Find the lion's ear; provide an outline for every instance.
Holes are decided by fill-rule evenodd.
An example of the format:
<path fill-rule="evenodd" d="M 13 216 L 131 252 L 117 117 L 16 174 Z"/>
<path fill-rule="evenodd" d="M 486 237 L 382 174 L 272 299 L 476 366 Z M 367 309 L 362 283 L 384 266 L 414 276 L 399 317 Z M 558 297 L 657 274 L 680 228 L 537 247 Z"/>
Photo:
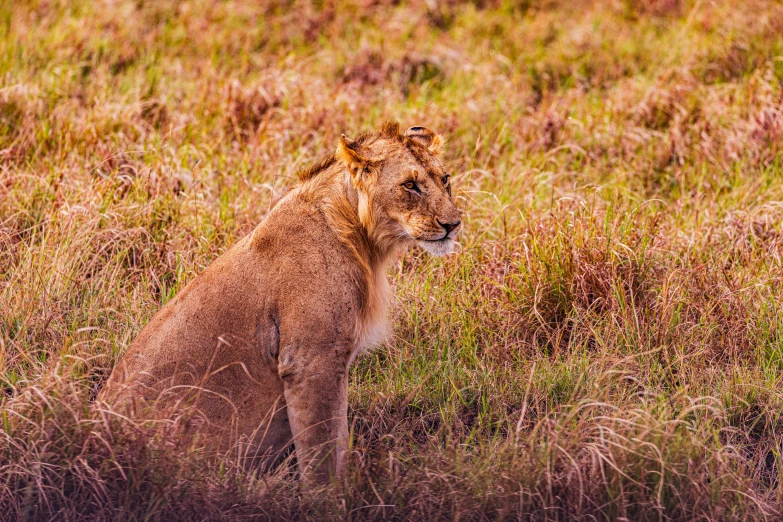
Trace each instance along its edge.
<path fill-rule="evenodd" d="M 354 179 L 361 176 L 364 173 L 377 166 L 377 162 L 366 155 L 366 150 L 363 149 L 359 143 L 347 137 L 343 134 L 340 138 L 335 156 L 340 161 L 347 167 Z"/>
<path fill-rule="evenodd" d="M 336 153 L 336 157 L 341 161 L 352 171 L 365 166 L 369 160 L 362 154 L 361 147 L 359 144 L 342 134 L 339 141 Z"/>
<path fill-rule="evenodd" d="M 425 147 L 432 153 L 436 155 L 442 153 L 442 140 L 441 136 L 437 134 L 429 128 L 418 126 L 414 126 L 406 130 L 403 137 L 407 140 L 413 141 Z"/>

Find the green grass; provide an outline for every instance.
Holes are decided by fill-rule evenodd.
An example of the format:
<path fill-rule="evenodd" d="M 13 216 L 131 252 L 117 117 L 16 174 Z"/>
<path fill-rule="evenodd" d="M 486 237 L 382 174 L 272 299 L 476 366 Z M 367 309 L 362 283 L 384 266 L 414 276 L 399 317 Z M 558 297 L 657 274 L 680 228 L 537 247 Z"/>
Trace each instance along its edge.
<path fill-rule="evenodd" d="M 783 7 L 774 1 L 514 2 L 335 2 L 85 2 L 0 0 L 0 511 L 11 519 L 301 519 L 770 520 L 782 517 L 783 363 Z M 350 388 L 351 464 L 347 478 L 323 491 L 301 491 L 290 467 L 260 477 L 229 460 L 212 464 L 178 438 L 176 424 L 156 431 L 92 411 L 90 400 L 135 335 L 159 308 L 211 261 L 255 226 L 294 182 L 297 169 L 333 150 L 341 133 L 352 135 L 375 128 L 385 119 L 434 128 L 447 138 L 446 157 L 465 224 L 459 253 L 439 260 L 413 249 L 389 270 L 397 299 L 391 340 L 354 364 Z"/>

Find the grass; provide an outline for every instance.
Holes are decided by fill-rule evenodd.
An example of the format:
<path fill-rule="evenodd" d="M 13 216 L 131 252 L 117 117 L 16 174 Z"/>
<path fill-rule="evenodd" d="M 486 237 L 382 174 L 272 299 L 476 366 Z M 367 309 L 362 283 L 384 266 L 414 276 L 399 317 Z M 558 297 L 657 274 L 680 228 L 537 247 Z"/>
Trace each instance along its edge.
<path fill-rule="evenodd" d="M 299 519 L 772 520 L 783 517 L 783 386 L 783 7 L 774 1 L 512 2 L 172 2 L 85 2 L 0 0 L 0 461 L 0 516 L 16 520 L 75 519 L 133 520 L 295 518 Z M 392 338 L 353 366 L 350 389 L 351 463 L 347 478 L 323 491 L 301 491 L 289 466 L 260 477 L 229 459 L 212 464 L 178 438 L 176 421 L 155 430 L 92 408 L 90 401 L 129 343 L 162 304 L 260 220 L 295 181 L 295 171 L 333 149 L 339 137 L 375 128 L 385 119 L 430 126 L 447 137 L 446 156 L 466 226 L 459 254 L 438 260 L 412 249 L 390 271 L 397 300 Z"/>

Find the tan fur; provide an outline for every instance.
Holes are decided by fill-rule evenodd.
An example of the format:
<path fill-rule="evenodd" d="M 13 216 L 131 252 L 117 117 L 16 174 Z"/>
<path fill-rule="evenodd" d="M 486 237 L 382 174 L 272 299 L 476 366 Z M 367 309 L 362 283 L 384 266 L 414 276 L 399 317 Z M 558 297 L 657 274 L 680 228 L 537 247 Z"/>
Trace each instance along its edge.
<path fill-rule="evenodd" d="M 240 448 L 249 463 L 265 467 L 275 462 L 294 441 L 300 469 L 304 476 L 325 477 L 343 472 L 348 438 L 347 411 L 347 380 L 349 364 L 361 350 L 383 341 L 390 295 L 385 269 L 398 250 L 414 240 L 436 255 L 450 251 L 459 228 L 459 214 L 452 200 L 449 184 L 443 185 L 445 171 L 436 156 L 442 141 L 434 132 L 417 126 L 401 134 L 396 123 L 386 123 L 378 133 L 362 135 L 354 141 L 342 136 L 334 154 L 300 173 L 300 184 L 281 200 L 257 228 L 209 266 L 153 317 L 119 362 L 99 398 L 138 418 L 168 418 L 189 414 L 188 433 L 205 435 L 202 440 L 221 449 Z M 415 191 L 404 185 L 415 180 Z"/>

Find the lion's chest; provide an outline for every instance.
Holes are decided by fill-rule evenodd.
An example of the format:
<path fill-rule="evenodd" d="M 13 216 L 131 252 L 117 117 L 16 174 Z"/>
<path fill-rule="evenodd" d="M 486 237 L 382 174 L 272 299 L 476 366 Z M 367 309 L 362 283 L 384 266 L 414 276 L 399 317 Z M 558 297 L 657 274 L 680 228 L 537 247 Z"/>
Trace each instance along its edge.
<path fill-rule="evenodd" d="M 389 324 L 388 317 L 388 311 L 392 296 L 390 287 L 385 274 L 381 273 L 376 278 L 369 291 L 368 308 L 357 326 L 356 342 L 350 358 L 351 362 L 361 353 L 382 343 L 387 337 Z"/>

